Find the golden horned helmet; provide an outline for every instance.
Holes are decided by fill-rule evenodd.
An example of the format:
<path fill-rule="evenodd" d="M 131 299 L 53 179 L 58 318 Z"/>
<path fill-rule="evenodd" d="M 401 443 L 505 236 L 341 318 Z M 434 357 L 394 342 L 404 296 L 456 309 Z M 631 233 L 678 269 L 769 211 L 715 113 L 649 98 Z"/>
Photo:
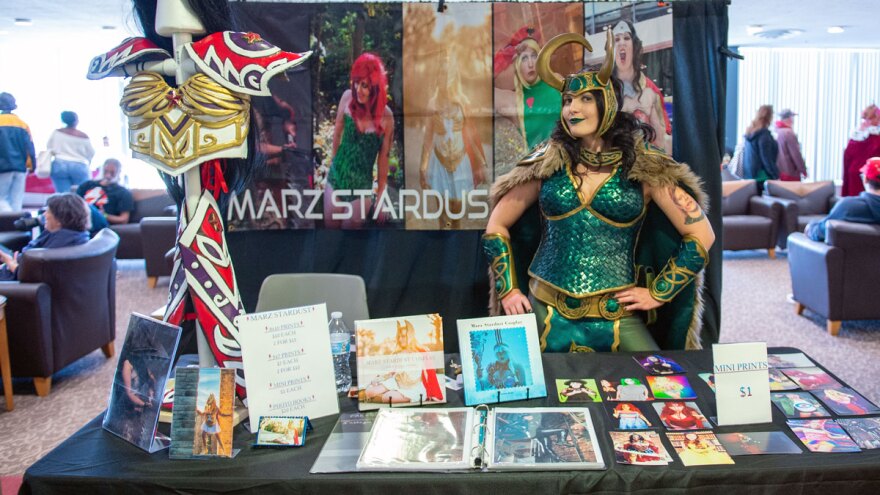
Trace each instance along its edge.
<path fill-rule="evenodd" d="M 560 91 L 564 95 L 577 96 L 587 91 L 598 90 L 603 93 L 605 110 L 603 118 L 599 125 L 598 134 L 602 135 L 610 129 L 618 110 L 618 102 L 614 92 L 611 76 L 614 64 L 614 42 L 612 32 L 608 28 L 605 48 L 606 52 L 604 61 L 599 71 L 589 71 L 571 74 L 562 79 L 555 74 L 550 67 L 550 61 L 554 52 L 562 46 L 569 43 L 576 43 L 581 45 L 589 51 L 593 51 L 591 45 L 583 36 L 573 33 L 567 33 L 559 35 L 550 40 L 540 51 L 537 61 L 537 73 L 544 82 Z M 560 117 L 563 128 L 570 134 L 567 122 Z"/>

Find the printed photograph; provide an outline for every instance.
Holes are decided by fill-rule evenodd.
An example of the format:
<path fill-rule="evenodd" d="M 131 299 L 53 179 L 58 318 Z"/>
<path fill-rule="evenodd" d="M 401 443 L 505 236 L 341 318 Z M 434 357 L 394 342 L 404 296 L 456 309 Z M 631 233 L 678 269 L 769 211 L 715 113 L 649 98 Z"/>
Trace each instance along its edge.
<path fill-rule="evenodd" d="M 880 418 L 874 417 L 872 418 L 847 418 L 838 420 L 838 424 L 842 426 L 849 435 L 858 445 L 861 449 L 876 449 L 880 448 Z"/>
<path fill-rule="evenodd" d="M 618 380 L 603 379 L 599 381 L 599 386 L 603 399 L 607 401 L 648 401 L 653 400 L 647 388 L 639 378 L 622 378 Z"/>
<path fill-rule="evenodd" d="M 491 3 L 445 3 L 445 10 L 440 14 L 435 3 L 406 3 L 403 7 L 403 90 L 406 195 L 402 200 L 407 229 L 435 230 L 484 229 L 489 215 L 488 196 L 493 158 L 493 139 Z"/>
<path fill-rule="evenodd" d="M 234 373 L 221 373 L 222 369 L 218 368 L 202 368 L 199 373 L 195 417 L 195 432 L 192 453 L 196 456 L 213 456 L 232 457 L 232 427 L 233 391 Z"/>
<path fill-rule="evenodd" d="M 703 380 L 704 380 L 709 387 L 712 391 L 713 392 L 715 392 L 715 387 L 714 374 L 712 373 L 699 373 L 698 376 Z"/>
<path fill-rule="evenodd" d="M 654 408 L 663 424 L 667 428 L 671 430 L 684 430 L 711 429 L 712 425 L 699 408 L 695 402 L 670 401 L 661 403 L 659 402 L 653 404 Z"/>
<path fill-rule="evenodd" d="M 611 431 L 609 434 L 612 441 L 616 462 L 621 464 L 640 465 L 666 465 L 673 460 L 666 450 L 658 433 L 654 431 L 630 432 Z"/>
<path fill-rule="evenodd" d="M 404 187 L 402 112 L 402 77 L 401 72 L 402 50 L 402 3 L 378 3 L 374 4 L 325 4 L 312 19 L 312 48 L 316 59 L 311 65 L 314 84 L 317 88 L 313 101 L 314 123 L 314 154 L 319 155 L 326 170 L 323 182 L 323 224 L 325 228 L 357 229 L 362 228 L 402 228 L 404 219 L 399 218 L 399 190 Z"/>
<path fill-rule="evenodd" d="M 794 390 L 798 388 L 798 385 L 790 380 L 783 374 L 781 370 L 775 368 L 771 368 L 768 370 L 770 390 L 773 391 L 777 391 Z"/>
<path fill-rule="evenodd" d="M 655 2 L 598 2 L 585 5 L 585 28 L 586 36 L 594 51 L 586 54 L 586 64 L 591 65 L 600 65 L 605 56 L 606 30 L 611 30 L 614 38 L 614 75 L 623 83 L 623 98 L 621 110 L 632 114 L 652 128 L 654 137 L 652 144 L 671 155 L 672 149 L 673 121 L 673 76 L 674 72 L 672 4 L 660 5 Z"/>
<path fill-rule="evenodd" d="M 615 429 L 622 430 L 637 430 L 646 429 L 657 426 L 656 422 L 653 418 L 649 418 L 637 404 L 630 402 L 620 402 L 616 404 L 608 404 L 607 410 L 612 420 Z"/>
<path fill-rule="evenodd" d="M 556 379 L 559 403 L 580 402 L 602 402 L 595 379 Z"/>
<path fill-rule="evenodd" d="M 464 443 L 469 436 L 467 430 L 467 411 L 461 410 L 448 411 L 409 409 L 404 410 L 384 409 L 378 414 L 368 441 L 357 463 L 358 468 L 364 467 L 379 468 L 391 466 L 403 467 L 407 466 L 431 464 L 451 464 L 466 461 L 467 450 Z"/>
<path fill-rule="evenodd" d="M 471 330 L 470 337 L 472 363 L 477 383 L 476 391 L 490 391 L 532 386 L 532 373 L 527 344 L 525 327 L 512 327 L 495 330 Z"/>
<path fill-rule="evenodd" d="M 814 397 L 807 392 L 779 392 L 770 394 L 772 403 L 782 411 L 786 418 L 792 419 L 819 417 L 830 417 L 831 415 Z"/>
<path fill-rule="evenodd" d="M 804 445 L 812 452 L 832 453 L 845 452 L 861 452 L 860 448 L 846 433 L 836 421 L 829 419 L 815 419 L 811 420 L 788 420 L 787 424 Z"/>
<path fill-rule="evenodd" d="M 536 464 L 596 462 L 597 458 L 595 448 L 590 437 L 588 424 L 590 420 L 583 412 L 537 412 L 533 413 L 513 412 L 496 412 L 493 464 Z"/>
<path fill-rule="evenodd" d="M 583 34 L 584 5 L 580 3 L 534 3 L 498 2 L 493 4 L 493 58 L 495 121 L 495 156 L 494 177 L 501 176 L 511 169 L 528 151 L 549 138 L 559 121 L 561 112 L 561 93 L 540 79 L 537 70 L 537 56 L 543 46 L 551 39 L 560 34 L 573 32 Z M 560 49 L 551 60 L 551 69 L 561 77 L 578 71 L 582 68 L 583 49 L 571 44 Z"/>
<path fill-rule="evenodd" d="M 656 354 L 651 354 L 647 355 L 635 355 L 634 358 L 638 364 L 650 374 L 655 375 L 664 375 L 682 373 L 686 371 L 683 367 L 673 360 Z"/>
<path fill-rule="evenodd" d="M 443 358 L 442 318 L 437 314 L 429 314 L 403 317 L 358 321 L 356 331 L 357 338 L 358 394 L 361 410 L 408 405 L 418 405 L 428 402 L 445 402 L 445 376 Z"/>
<path fill-rule="evenodd" d="M 803 368 L 793 368 L 783 369 L 783 373 L 803 390 L 809 390 L 825 388 L 839 388 L 843 386 L 824 371 L 817 367 L 805 367 Z"/>
<path fill-rule="evenodd" d="M 683 433 L 671 432 L 665 433 L 684 466 L 729 464 L 734 464 L 733 460 L 719 441 L 712 432 L 699 431 Z"/>
<path fill-rule="evenodd" d="M 255 444 L 265 446 L 300 446 L 304 444 L 306 433 L 306 420 L 302 417 L 285 417 L 265 416 L 260 418 Z"/>
<path fill-rule="evenodd" d="M 686 376 L 682 375 L 674 375 L 672 376 L 647 376 L 646 378 L 653 394 L 656 399 L 696 399 L 697 397 Z"/>
<path fill-rule="evenodd" d="M 783 431 L 757 431 L 755 432 L 741 432 L 717 434 L 719 440 L 731 456 L 769 454 L 802 454 L 802 449 L 793 442 Z"/>
<path fill-rule="evenodd" d="M 791 368 L 814 367 L 816 366 L 814 362 L 809 359 L 804 353 L 788 353 L 774 354 L 768 353 L 768 365 L 772 368 Z"/>
<path fill-rule="evenodd" d="M 853 389 L 844 387 L 838 388 L 830 388 L 818 390 L 812 390 L 811 393 L 815 396 L 837 415 L 848 416 L 854 416 L 880 413 L 880 409 Z"/>

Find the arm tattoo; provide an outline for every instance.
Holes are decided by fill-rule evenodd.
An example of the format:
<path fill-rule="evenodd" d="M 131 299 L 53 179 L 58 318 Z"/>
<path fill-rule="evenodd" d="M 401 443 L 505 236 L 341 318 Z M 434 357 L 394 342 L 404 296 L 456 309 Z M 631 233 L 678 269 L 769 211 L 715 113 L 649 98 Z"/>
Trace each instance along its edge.
<path fill-rule="evenodd" d="M 685 215 L 684 224 L 688 225 L 702 221 L 705 217 L 698 203 L 688 194 L 682 188 L 670 187 L 668 190 L 669 195 L 673 202 Z"/>

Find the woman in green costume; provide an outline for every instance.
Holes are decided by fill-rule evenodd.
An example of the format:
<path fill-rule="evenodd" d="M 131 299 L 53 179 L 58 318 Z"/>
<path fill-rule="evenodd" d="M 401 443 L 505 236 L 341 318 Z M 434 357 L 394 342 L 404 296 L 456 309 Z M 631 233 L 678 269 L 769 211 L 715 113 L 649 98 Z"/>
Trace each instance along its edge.
<path fill-rule="evenodd" d="M 605 61 L 600 71 L 585 71 L 560 79 L 548 67 L 552 53 L 565 43 L 577 43 L 592 51 L 584 37 L 570 33 L 555 37 L 539 54 L 538 71 L 543 80 L 561 92 L 563 104 L 560 120 L 551 140 L 536 149 L 493 186 L 492 197 L 495 204 L 482 242 L 490 263 L 497 311 L 512 315 L 534 311 L 538 319 L 541 349 L 553 352 L 578 351 L 655 350 L 660 342 L 664 347 L 700 348 L 699 275 L 708 261 L 707 251 L 714 241 L 714 233 L 699 204 L 704 200 L 698 179 L 689 169 L 650 145 L 654 130 L 630 114 L 619 111 L 620 83 L 612 78 L 613 40 L 609 30 Z M 521 247 L 535 205 L 540 211 L 540 241 L 528 271 L 528 298 L 517 280 L 514 246 Z M 650 312 L 648 323 L 658 323 L 649 329 L 639 312 Z M 658 315 L 664 310 L 672 315 Z"/>
<path fill-rule="evenodd" d="M 392 111 L 386 104 L 387 94 L 387 78 L 384 66 L 380 58 L 372 53 L 364 53 L 355 60 L 351 72 L 351 88 L 343 93 L 338 106 L 333 139 L 333 153 L 324 195 L 324 226 L 330 228 L 356 229 L 362 227 L 366 220 L 375 198 L 381 198 L 387 185 L 389 156 L 392 143 L 394 122 Z M 373 196 L 374 166 L 377 170 L 376 181 L 378 185 Z"/>

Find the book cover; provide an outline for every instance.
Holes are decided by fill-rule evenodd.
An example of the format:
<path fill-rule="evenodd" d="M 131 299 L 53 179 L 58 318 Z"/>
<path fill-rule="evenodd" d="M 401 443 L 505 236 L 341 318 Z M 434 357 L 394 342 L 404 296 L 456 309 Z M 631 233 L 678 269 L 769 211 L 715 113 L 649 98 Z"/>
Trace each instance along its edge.
<path fill-rule="evenodd" d="M 357 375 L 359 407 L 361 411 L 389 407 L 416 406 L 428 403 L 445 403 L 446 399 L 442 319 L 437 313 L 394 318 L 360 320 L 355 322 L 357 341 Z"/>
<path fill-rule="evenodd" d="M 358 470 L 371 471 L 426 471 L 468 469 L 473 467 L 471 451 L 474 426 L 473 408 L 413 408 L 405 409 L 387 408 L 379 411 L 372 428 L 369 439 L 356 464 Z"/>
<path fill-rule="evenodd" d="M 232 418 L 235 393 L 234 389 L 235 371 L 230 368 L 178 368 L 176 374 L 173 419 L 171 425 L 171 447 L 169 455 L 170 459 L 188 459 L 210 457 L 233 457 L 235 453 L 232 448 Z"/>
<path fill-rule="evenodd" d="M 239 330 L 239 338 L 248 390 L 248 408 L 250 416 L 254 422 L 265 416 L 305 416 L 312 420 L 339 412 L 330 342 L 326 304 L 315 305 L 238 316 L 235 320 Z"/>
<path fill-rule="evenodd" d="M 547 395 L 536 323 L 534 314 L 525 314 L 461 320 L 457 320 L 464 386 L 465 404 L 470 405 L 519 400 L 530 398 L 543 397 Z"/>
<path fill-rule="evenodd" d="M 497 408 L 489 414 L 488 470 L 546 470 L 603 469 L 605 466 L 589 410 L 585 408 Z"/>
<path fill-rule="evenodd" d="M 181 332 L 179 327 L 135 313 L 131 316 L 125 339 L 120 354 L 108 404 L 102 425 L 104 429 L 148 452 L 154 452 L 168 446 L 167 438 L 155 435 L 165 384 L 170 373 Z"/>

